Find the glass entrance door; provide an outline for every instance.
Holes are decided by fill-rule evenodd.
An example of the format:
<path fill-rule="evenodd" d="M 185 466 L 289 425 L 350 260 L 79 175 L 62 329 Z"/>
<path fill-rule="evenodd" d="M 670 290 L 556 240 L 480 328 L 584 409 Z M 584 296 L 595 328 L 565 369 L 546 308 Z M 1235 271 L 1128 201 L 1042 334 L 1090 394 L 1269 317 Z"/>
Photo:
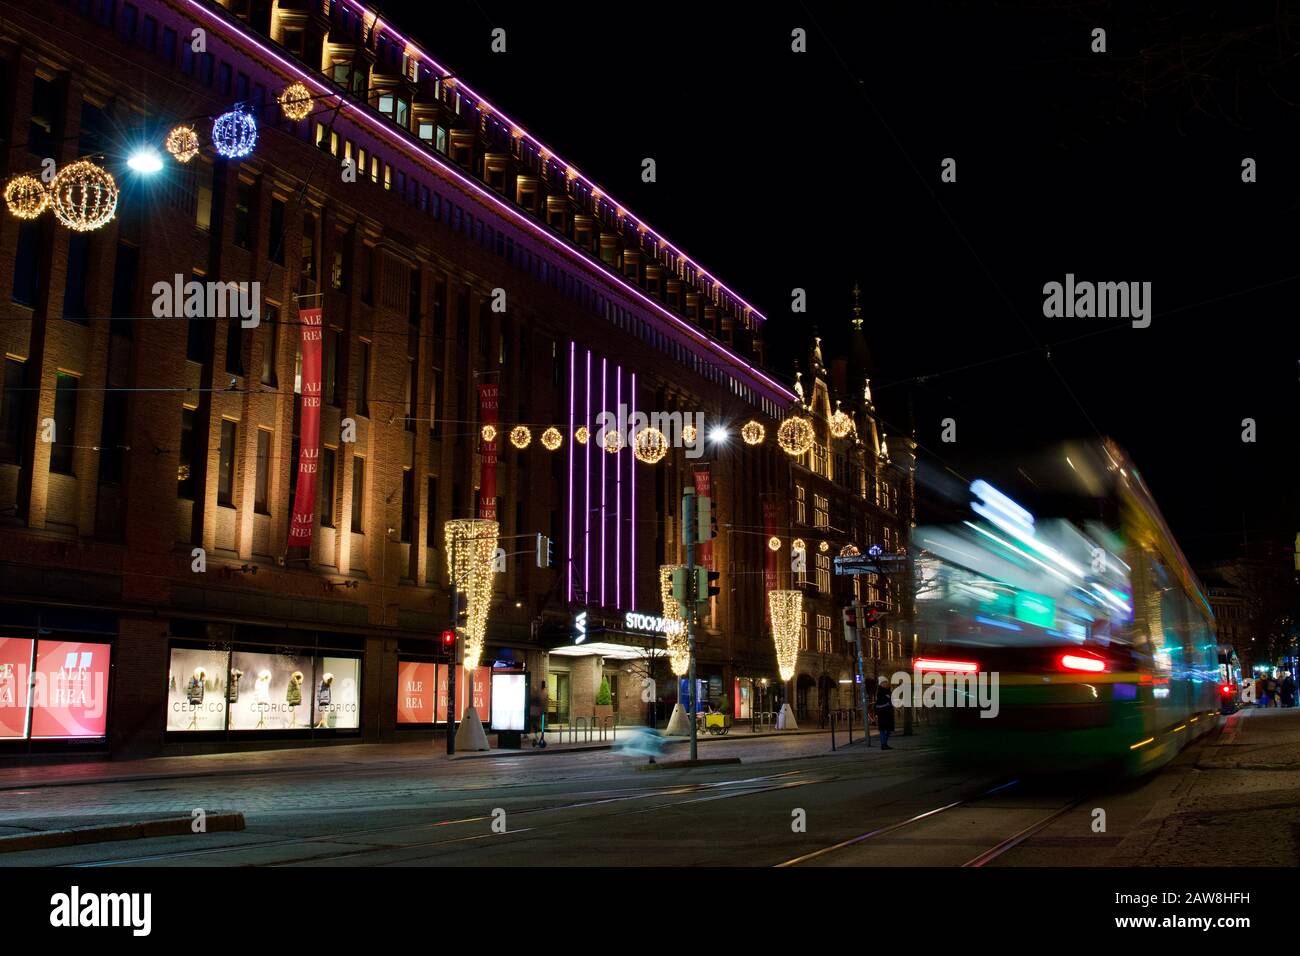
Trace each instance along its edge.
<path fill-rule="evenodd" d="M 570 689 L 569 674 L 552 672 L 547 675 L 547 724 L 568 724 L 570 711 Z"/>

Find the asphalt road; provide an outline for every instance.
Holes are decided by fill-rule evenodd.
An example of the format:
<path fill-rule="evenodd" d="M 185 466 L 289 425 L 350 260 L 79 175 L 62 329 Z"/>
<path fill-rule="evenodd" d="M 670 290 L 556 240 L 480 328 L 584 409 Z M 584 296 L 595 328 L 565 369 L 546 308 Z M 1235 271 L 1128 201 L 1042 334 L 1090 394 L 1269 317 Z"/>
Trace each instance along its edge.
<path fill-rule="evenodd" d="M 891 753 L 856 746 L 831 754 L 826 735 L 712 742 L 701 757 L 740 756 L 742 764 L 643 771 L 644 758 L 604 751 L 449 759 L 358 748 L 345 759 L 324 751 L 314 763 L 257 771 L 9 789 L 0 773 L 0 832 L 11 834 L 54 826 L 237 810 L 246 815 L 247 830 L 0 854 L 0 866 L 429 865 L 659 866 L 1076 865 L 1206 864 L 1203 854 L 1182 828 L 1169 825 L 1202 785 L 1207 757 L 1222 761 L 1223 747 L 1250 746 L 1252 723 L 1238 719 L 1231 734 L 1215 731 L 1156 776 L 1132 784 L 1093 779 L 1039 780 L 993 771 L 949 768 L 921 737 L 899 740 Z M 1284 781 L 1257 775 L 1257 768 L 1218 766 L 1219 782 L 1242 794 L 1259 779 L 1258 812 L 1295 813 L 1296 768 L 1283 768 Z M 1284 865 L 1297 862 L 1295 838 L 1279 839 L 1271 824 L 1260 831 L 1261 847 Z M 1275 786 L 1289 788 L 1290 798 L 1279 802 Z M 1284 726 L 1300 729 L 1300 711 Z M 1249 849 L 1242 862 L 1265 860 Z"/>

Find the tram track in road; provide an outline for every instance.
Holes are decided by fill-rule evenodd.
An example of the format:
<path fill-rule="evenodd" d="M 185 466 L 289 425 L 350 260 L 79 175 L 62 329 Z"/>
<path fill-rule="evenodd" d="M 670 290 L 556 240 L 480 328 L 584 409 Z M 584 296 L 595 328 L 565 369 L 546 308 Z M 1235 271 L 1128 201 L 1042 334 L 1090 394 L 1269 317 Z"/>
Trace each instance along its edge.
<path fill-rule="evenodd" d="M 792 770 L 740 779 L 678 784 L 641 788 L 621 788 L 611 791 L 585 790 L 566 795 L 571 798 L 589 796 L 594 799 L 572 800 L 553 806 L 534 806 L 508 811 L 510 817 L 532 814 L 565 812 L 661 797 L 688 796 L 686 800 L 669 800 L 652 806 L 630 808 L 614 815 L 649 812 L 698 801 L 719 799 L 836 780 L 838 776 L 821 775 L 802 781 L 785 779 L 808 774 L 806 770 Z M 192 858 L 206 860 L 237 854 L 388 835 L 405 830 L 435 829 L 490 823 L 492 815 L 487 813 L 421 823 L 407 823 L 340 831 L 328 834 L 290 837 L 212 847 L 185 847 L 129 857 L 63 864 L 74 869 L 156 864 Z M 481 835 L 407 844 L 394 844 L 387 848 L 396 851 L 408 848 L 425 848 L 566 825 L 575 821 L 562 822 Z M 279 865 L 324 861 L 377 852 L 386 848 L 384 844 L 371 844 L 353 851 L 327 854 L 266 864 Z M 318 811 L 346 813 L 359 808 L 344 808 L 337 811 Z M 304 807 L 303 813 L 314 812 Z"/>
<path fill-rule="evenodd" d="M 894 822 L 874 828 L 856 836 L 775 864 L 779 868 L 791 868 L 818 861 L 824 865 L 832 857 L 881 838 L 917 829 L 952 811 L 982 809 L 985 803 L 1005 795 L 1022 784 L 1021 780 L 1016 778 L 997 785 L 972 796 L 952 801 Z M 1027 826 L 1023 826 L 1010 836 L 1001 839 L 977 855 L 955 865 L 962 867 L 982 867 L 996 860 L 1027 841 L 1083 802 L 1087 797 L 1071 797 Z M 960 846 L 961 841 L 954 839 L 951 845 Z"/>

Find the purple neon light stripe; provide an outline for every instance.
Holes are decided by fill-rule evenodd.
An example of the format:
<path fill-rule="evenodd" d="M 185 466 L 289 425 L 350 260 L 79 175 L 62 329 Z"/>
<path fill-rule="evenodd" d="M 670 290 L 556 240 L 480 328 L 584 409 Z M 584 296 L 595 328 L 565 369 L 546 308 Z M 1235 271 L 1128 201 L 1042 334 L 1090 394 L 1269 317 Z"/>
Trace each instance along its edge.
<path fill-rule="evenodd" d="M 609 193 L 576 170 L 575 177 L 620 209 L 635 223 L 646 225 L 649 238 L 660 242 L 670 251 L 698 270 L 701 278 L 714 283 L 749 311 L 759 322 L 767 322 L 766 316 L 720 280 L 712 276 L 683 251 L 652 230 L 639 216 L 632 215 L 627 206 L 613 198 Z M 487 104 L 492 114 L 498 117 L 513 130 L 519 130 L 522 134 L 521 139 L 531 142 L 538 150 L 548 152 L 551 158 L 565 167 L 566 173 L 573 165 L 560 156 L 456 76 L 456 85 L 467 92 L 476 102 Z M 346 0 L 354 9 L 362 12 L 375 14 L 375 29 L 381 28 L 402 42 L 405 47 L 417 51 L 416 60 L 425 59 L 441 74 L 450 75 L 455 72 L 439 64 L 430 54 L 394 29 L 375 11 L 369 10 L 356 0 Z"/>
<path fill-rule="evenodd" d="M 601 464 L 600 547 L 601 587 L 601 607 L 606 605 L 606 559 L 605 550 L 607 534 L 606 499 L 606 468 L 605 457 L 602 453 L 599 459 Z M 607 359 L 602 357 L 601 368 L 602 381 L 601 412 L 607 411 Z"/>
<path fill-rule="evenodd" d="M 348 112 L 362 119 L 390 143 L 394 138 L 394 131 L 344 98 L 342 93 L 325 86 L 319 78 L 284 58 L 239 26 L 226 20 L 199 0 L 188 0 L 189 5 L 202 13 L 207 19 L 235 32 L 292 75 L 314 87 L 320 93 L 334 96 Z M 460 183 L 480 199 L 490 202 L 518 224 L 523 226 L 571 258 L 578 256 L 577 250 L 500 199 L 474 180 L 465 176 L 435 155 L 405 140 L 398 140 L 397 145 L 411 153 L 422 157 L 434 167 Z M 668 319 L 690 338 L 706 348 L 742 368 L 775 390 L 787 401 L 795 399 L 794 393 L 766 375 L 720 344 L 704 336 L 686 321 L 673 314 L 617 275 L 600 268 L 596 273 L 603 279 L 617 284 L 657 313 Z M 575 259 L 589 270 L 596 264 L 583 255 Z M 668 246 L 684 259 L 691 260 L 674 247 Z M 727 289 L 740 303 L 745 301 Z M 449 72 L 429 58 L 441 70 Z M 747 306 L 756 314 L 762 316 L 751 306 Z"/>
<path fill-rule="evenodd" d="M 590 464 L 592 436 L 589 434 L 585 449 L 584 481 L 586 498 L 584 511 L 585 515 L 584 566 L 583 584 L 584 590 L 584 603 L 591 602 L 589 569 L 590 549 L 591 484 L 590 479 Z M 588 428 L 591 420 L 591 364 L 592 352 L 587 349 L 587 367 L 585 397 L 586 413 L 583 426 Z"/>
<path fill-rule="evenodd" d="M 572 603 L 573 597 L 573 499 L 574 477 L 574 421 L 576 374 L 575 363 L 576 343 L 570 340 L 570 389 L 568 447 L 569 469 L 568 481 L 567 536 L 567 562 L 566 566 L 567 584 L 567 600 Z"/>
<path fill-rule="evenodd" d="M 628 472 L 632 479 L 632 544 L 632 575 L 628 581 L 628 607 L 633 610 L 637 609 L 637 456 L 632 454 L 632 459 L 628 464 Z M 632 393 L 629 400 L 632 405 L 632 419 L 637 417 L 637 372 L 632 372 Z"/>
<path fill-rule="evenodd" d="M 621 488 L 621 447 L 615 458 L 616 533 L 616 567 L 615 590 L 615 608 L 621 608 L 621 507 L 622 503 Z M 621 366 L 616 366 L 616 407 L 621 415 L 622 405 L 622 389 Z M 620 432 L 623 424 L 620 422 Z"/>

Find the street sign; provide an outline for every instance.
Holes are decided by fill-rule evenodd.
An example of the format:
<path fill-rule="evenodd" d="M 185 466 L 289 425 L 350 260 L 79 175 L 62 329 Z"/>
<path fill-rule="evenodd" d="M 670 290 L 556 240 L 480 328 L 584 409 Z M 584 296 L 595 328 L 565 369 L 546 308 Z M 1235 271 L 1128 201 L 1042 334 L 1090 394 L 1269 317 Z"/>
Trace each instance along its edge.
<path fill-rule="evenodd" d="M 885 573 L 902 569 L 905 565 L 908 557 L 905 553 L 881 553 L 877 555 L 861 555 L 839 556 L 834 558 L 834 569 L 836 575 L 847 575 L 873 573 Z"/>

